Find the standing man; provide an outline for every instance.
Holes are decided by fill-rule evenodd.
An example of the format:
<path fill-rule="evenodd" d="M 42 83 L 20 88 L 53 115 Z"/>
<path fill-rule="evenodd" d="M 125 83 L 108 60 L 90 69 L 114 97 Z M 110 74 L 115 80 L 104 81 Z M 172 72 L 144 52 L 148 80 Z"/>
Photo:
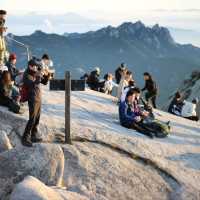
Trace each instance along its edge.
<path fill-rule="evenodd" d="M 121 63 L 121 65 L 116 69 L 115 74 L 116 83 L 119 84 L 121 80 L 122 76 L 122 72 L 126 69 L 126 64 L 125 63 Z"/>
<path fill-rule="evenodd" d="M 6 60 L 7 56 L 7 51 L 6 44 L 4 36 L 5 31 L 6 33 L 7 28 L 5 26 L 5 20 L 7 12 L 4 10 L 0 10 L 0 64 L 1 66 L 5 65 Z"/>
<path fill-rule="evenodd" d="M 40 83 L 44 84 L 45 85 L 47 84 L 49 79 L 49 75 L 48 71 L 42 71 L 41 69 L 41 65 L 40 61 L 36 59 L 33 59 L 28 62 L 28 67 L 24 74 L 23 81 L 24 86 L 22 87 L 26 88 L 27 92 L 27 96 L 29 109 L 29 119 L 25 129 L 24 134 L 22 140 L 22 144 L 25 146 L 32 147 L 32 143 L 37 142 L 41 142 L 42 140 L 43 139 L 37 137 L 38 131 L 38 127 L 40 119 L 41 107 L 41 94 Z"/>
<path fill-rule="evenodd" d="M 144 73 L 145 87 L 141 90 L 144 91 L 146 90 L 147 91 L 145 95 L 145 98 L 147 102 L 151 101 L 153 107 L 155 108 L 157 107 L 156 104 L 156 100 L 158 92 L 157 86 L 155 81 L 153 79 L 151 75 L 147 72 Z"/>

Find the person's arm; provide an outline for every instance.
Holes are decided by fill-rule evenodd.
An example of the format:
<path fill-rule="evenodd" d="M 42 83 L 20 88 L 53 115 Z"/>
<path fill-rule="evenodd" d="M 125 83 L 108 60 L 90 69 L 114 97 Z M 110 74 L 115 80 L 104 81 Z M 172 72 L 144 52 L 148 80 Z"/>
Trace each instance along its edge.
<path fill-rule="evenodd" d="M 131 123 L 135 121 L 135 117 L 137 117 L 134 113 L 133 111 L 132 115 L 128 115 L 128 108 L 125 104 L 121 103 L 119 110 L 120 114 L 120 118 L 124 121 Z"/>
<path fill-rule="evenodd" d="M 112 86 L 114 87 L 118 87 L 119 85 L 113 81 L 112 82 Z"/>
<path fill-rule="evenodd" d="M 51 75 L 50 76 L 50 72 L 48 75 L 43 75 L 41 79 L 41 83 L 44 85 L 48 85 L 47 84 Z"/>
<path fill-rule="evenodd" d="M 147 82 L 145 82 L 145 86 L 144 87 L 141 91 L 145 91 L 147 88 Z"/>
<path fill-rule="evenodd" d="M 23 78 L 23 82 L 27 87 L 32 88 L 36 85 L 40 84 L 41 82 L 41 76 L 38 74 L 35 78 L 29 74 L 25 73 Z"/>

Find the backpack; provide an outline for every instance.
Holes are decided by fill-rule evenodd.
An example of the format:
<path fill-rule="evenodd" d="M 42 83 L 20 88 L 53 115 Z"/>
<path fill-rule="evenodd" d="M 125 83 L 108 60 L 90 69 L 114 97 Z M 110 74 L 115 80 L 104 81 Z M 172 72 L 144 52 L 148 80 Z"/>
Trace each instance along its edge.
<path fill-rule="evenodd" d="M 144 123 L 146 127 L 150 130 L 151 130 L 151 132 L 155 134 L 155 136 L 159 138 L 163 138 L 167 137 L 170 133 L 170 130 L 171 128 L 168 121 L 168 123 L 161 122 L 163 121 L 156 120 L 152 120 L 152 122 L 150 122 Z"/>
<path fill-rule="evenodd" d="M 28 101 L 28 94 L 29 92 L 28 87 L 23 84 L 20 89 L 20 93 L 21 99 L 19 100 L 23 103 L 27 101 Z"/>
<path fill-rule="evenodd" d="M 155 136 L 159 138 L 163 138 L 167 137 L 170 133 L 171 128 L 169 124 L 169 121 L 168 123 L 164 123 L 164 122 L 158 120 L 154 120 L 152 123 L 152 126 L 155 131 Z"/>

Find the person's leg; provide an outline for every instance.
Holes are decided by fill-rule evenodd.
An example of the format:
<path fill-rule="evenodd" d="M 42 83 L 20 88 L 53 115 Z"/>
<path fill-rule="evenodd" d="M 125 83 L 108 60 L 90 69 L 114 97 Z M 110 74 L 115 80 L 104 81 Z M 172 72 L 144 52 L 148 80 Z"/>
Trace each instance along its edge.
<path fill-rule="evenodd" d="M 194 121 L 199 121 L 199 120 L 198 116 L 191 116 L 189 117 L 184 117 L 187 119 Z"/>
<path fill-rule="evenodd" d="M 32 146 L 31 139 L 31 133 L 33 126 L 35 122 L 35 117 L 36 117 L 35 113 L 34 104 L 33 102 L 28 102 L 29 110 L 29 119 L 26 126 L 23 137 L 22 138 L 22 143 L 26 146 Z"/>
<path fill-rule="evenodd" d="M 157 109 L 155 108 L 157 108 L 156 103 L 156 95 L 152 96 L 151 99 L 153 108 Z"/>
<path fill-rule="evenodd" d="M 151 131 L 149 130 L 144 126 L 143 127 L 143 123 L 141 122 L 139 123 L 132 123 L 132 126 L 131 124 L 130 128 L 135 130 L 139 132 L 140 133 L 141 133 L 151 138 L 153 138 L 153 135 Z"/>
<path fill-rule="evenodd" d="M 146 92 L 145 95 L 145 99 L 148 104 L 149 102 L 150 95 L 149 92 Z"/>
<path fill-rule="evenodd" d="M 37 102 L 35 105 L 35 112 L 36 114 L 35 121 L 32 128 L 31 133 L 31 141 L 34 142 L 40 142 L 43 140 L 39 138 L 38 139 L 37 133 L 38 135 L 38 128 L 40 120 L 41 106 L 41 102 Z"/>

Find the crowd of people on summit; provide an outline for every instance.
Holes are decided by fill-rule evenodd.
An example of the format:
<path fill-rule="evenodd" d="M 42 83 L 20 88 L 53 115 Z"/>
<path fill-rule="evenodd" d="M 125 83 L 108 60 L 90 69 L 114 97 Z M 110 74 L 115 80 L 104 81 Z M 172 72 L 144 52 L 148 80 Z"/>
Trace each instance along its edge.
<path fill-rule="evenodd" d="M 160 135 L 160 129 L 157 133 L 155 128 L 165 127 L 169 127 L 169 122 L 162 124 L 157 120 L 155 123 L 155 117 L 152 110 L 157 108 L 157 97 L 159 93 L 158 85 L 150 73 L 146 72 L 143 74 L 144 82 L 144 87 L 140 89 L 137 85 L 134 79 L 133 74 L 128 68 L 124 62 L 115 70 L 115 77 L 110 73 L 105 75 L 102 81 L 100 77 L 101 71 L 99 67 L 96 67 L 90 74 L 86 74 L 81 78 L 85 79 L 90 89 L 108 94 L 113 94 L 113 88 L 116 87 L 117 104 L 119 105 L 119 115 L 120 121 L 122 126 L 135 129 L 151 137 L 158 136 L 158 132 Z M 191 102 L 186 101 L 182 95 L 178 91 L 169 106 L 168 112 L 175 115 L 183 117 L 190 120 L 197 121 L 199 120 L 199 118 L 196 111 L 197 107 L 198 99 L 195 99 Z M 145 96 L 144 100 L 141 96 Z"/>
<path fill-rule="evenodd" d="M 0 10 L 0 105 L 7 107 L 11 111 L 15 113 L 23 113 L 23 103 L 28 101 L 29 113 L 29 119 L 26 126 L 22 140 L 22 144 L 31 148 L 33 142 L 41 142 L 41 140 L 38 136 L 38 127 L 40 119 L 41 109 L 41 95 L 40 84 L 46 85 L 51 78 L 52 75 L 49 69 L 52 65 L 52 62 L 48 54 L 44 54 L 40 59 L 33 57 L 28 61 L 27 68 L 23 70 L 16 67 L 17 61 L 17 55 L 14 53 L 9 53 L 6 44 L 5 37 L 4 35 L 7 29 L 5 26 L 7 12 L 4 10 Z M 151 138 L 156 137 L 164 137 L 170 132 L 170 122 L 164 123 L 155 119 L 153 109 L 157 108 L 157 104 L 158 88 L 157 84 L 150 73 L 146 72 L 143 75 L 145 83 L 142 89 L 138 87 L 132 73 L 128 68 L 124 62 L 117 69 L 114 76 L 110 73 L 104 75 L 103 80 L 100 80 L 101 70 L 98 66 L 90 74 L 86 74 L 81 78 L 85 80 L 91 90 L 105 93 L 109 95 L 113 94 L 113 88 L 117 88 L 116 92 L 117 102 L 119 109 L 119 117 L 121 125 L 129 129 L 134 129 L 141 133 L 146 135 Z M 194 99 L 191 103 L 184 100 L 181 94 L 177 92 L 169 107 L 169 112 L 175 115 L 184 117 L 190 120 L 198 121 L 196 110 L 198 99 Z M 143 92 L 145 99 L 141 97 Z"/>

